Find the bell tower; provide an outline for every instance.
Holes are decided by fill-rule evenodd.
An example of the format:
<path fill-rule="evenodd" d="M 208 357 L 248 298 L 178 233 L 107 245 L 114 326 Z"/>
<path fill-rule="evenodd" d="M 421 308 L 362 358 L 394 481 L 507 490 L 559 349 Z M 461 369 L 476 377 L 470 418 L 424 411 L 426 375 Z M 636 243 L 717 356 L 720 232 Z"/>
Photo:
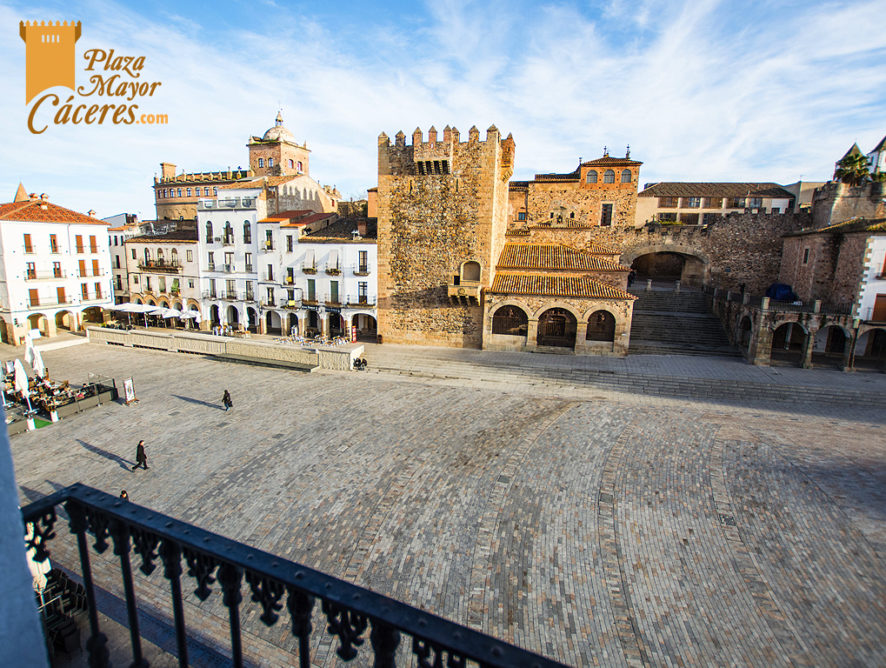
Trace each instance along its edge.
<path fill-rule="evenodd" d="M 299 146 L 294 136 L 283 124 L 282 112 L 277 113 L 274 126 L 268 129 L 262 137 L 252 136 L 248 142 L 250 168 L 256 176 L 289 176 L 302 175 L 309 176 L 309 156 L 310 152 L 305 143 Z"/>

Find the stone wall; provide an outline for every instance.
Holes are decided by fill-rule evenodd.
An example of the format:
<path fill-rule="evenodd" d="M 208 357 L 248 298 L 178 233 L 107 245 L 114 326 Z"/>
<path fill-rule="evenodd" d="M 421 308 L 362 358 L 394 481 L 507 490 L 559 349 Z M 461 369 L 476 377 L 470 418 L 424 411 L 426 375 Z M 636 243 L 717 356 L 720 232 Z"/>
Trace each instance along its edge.
<path fill-rule="evenodd" d="M 421 132 L 413 133 L 413 144 L 407 145 L 403 134 L 399 133 L 393 146 L 384 134 L 379 138 L 379 178 L 377 202 L 378 228 L 378 330 L 384 342 L 480 347 L 482 332 L 482 308 L 478 305 L 454 305 L 449 302 L 447 289 L 465 261 L 477 261 L 481 267 L 481 286 L 491 285 L 495 264 L 504 242 L 507 205 L 507 186 L 513 163 L 513 143 L 512 139 L 501 140 L 498 130 L 492 127 L 482 143 L 475 128 L 471 130 L 468 142 L 460 142 L 458 132 L 446 130 L 443 141 L 422 142 Z M 447 173 L 421 174 L 417 160 L 448 161 Z"/>
<path fill-rule="evenodd" d="M 820 228 L 839 223 L 854 218 L 878 219 L 886 217 L 886 203 L 883 198 L 886 193 L 886 183 L 867 183 L 857 187 L 850 186 L 839 182 L 829 182 L 816 191 L 813 200 L 813 227 Z"/>
<path fill-rule="evenodd" d="M 839 250 L 834 271 L 831 292 L 829 296 L 830 301 L 835 304 L 843 304 L 854 303 L 859 297 L 862 290 L 863 277 L 865 266 L 865 255 L 868 244 L 868 235 L 864 233 L 845 234 L 840 240 Z"/>

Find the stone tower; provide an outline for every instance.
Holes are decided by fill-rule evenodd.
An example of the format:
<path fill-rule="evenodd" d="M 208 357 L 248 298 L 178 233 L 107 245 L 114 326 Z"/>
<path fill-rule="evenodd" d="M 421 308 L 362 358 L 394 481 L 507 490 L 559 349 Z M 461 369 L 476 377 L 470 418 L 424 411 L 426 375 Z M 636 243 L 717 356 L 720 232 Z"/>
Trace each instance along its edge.
<path fill-rule="evenodd" d="M 426 142 L 417 128 L 409 145 L 403 132 L 398 133 L 393 144 L 384 132 L 378 137 L 379 165 L 377 205 L 378 231 L 378 330 L 384 342 L 444 345 L 456 347 L 480 347 L 482 340 L 482 290 L 493 283 L 495 264 L 504 243 L 508 202 L 508 183 L 513 170 L 515 146 L 511 135 L 502 140 L 496 126 L 488 128 L 484 142 L 475 126 L 470 129 L 467 142 L 461 142 L 458 129 L 446 127 L 439 142 L 436 129 L 431 126 Z"/>
<path fill-rule="evenodd" d="M 248 143 L 250 168 L 255 176 L 309 175 L 309 151 L 306 145 L 299 145 L 294 136 L 283 124 L 282 114 L 278 112 L 274 126 L 268 129 L 262 137 L 252 136 Z"/>

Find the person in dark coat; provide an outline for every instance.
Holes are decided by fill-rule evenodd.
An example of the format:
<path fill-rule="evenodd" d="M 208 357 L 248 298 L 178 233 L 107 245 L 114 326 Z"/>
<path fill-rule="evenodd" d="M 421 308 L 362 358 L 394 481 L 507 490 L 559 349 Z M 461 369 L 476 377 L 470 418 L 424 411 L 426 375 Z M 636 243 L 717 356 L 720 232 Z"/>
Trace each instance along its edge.
<path fill-rule="evenodd" d="M 222 402 L 225 407 L 226 412 L 233 407 L 232 399 L 230 393 L 226 388 L 223 395 Z"/>
<path fill-rule="evenodd" d="M 144 440 L 140 440 L 137 447 L 137 453 L 136 457 L 137 463 L 132 468 L 133 472 L 137 468 L 142 467 L 146 470 L 148 470 L 146 454 L 144 444 Z"/>
<path fill-rule="evenodd" d="M 126 490 L 122 490 L 120 494 L 120 499 L 127 501 L 129 500 L 128 494 Z"/>

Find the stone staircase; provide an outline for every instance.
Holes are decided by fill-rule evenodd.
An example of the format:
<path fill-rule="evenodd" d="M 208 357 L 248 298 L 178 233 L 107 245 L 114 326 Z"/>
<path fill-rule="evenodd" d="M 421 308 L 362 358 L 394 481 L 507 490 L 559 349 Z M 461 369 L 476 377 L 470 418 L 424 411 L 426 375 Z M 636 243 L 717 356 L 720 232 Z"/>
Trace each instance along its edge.
<path fill-rule="evenodd" d="M 703 293 L 690 291 L 675 292 L 637 289 L 632 291 L 638 298 L 635 302 L 631 329 L 630 354 L 667 354 L 740 356 L 740 352 L 730 343 L 718 318 L 709 311 Z"/>

